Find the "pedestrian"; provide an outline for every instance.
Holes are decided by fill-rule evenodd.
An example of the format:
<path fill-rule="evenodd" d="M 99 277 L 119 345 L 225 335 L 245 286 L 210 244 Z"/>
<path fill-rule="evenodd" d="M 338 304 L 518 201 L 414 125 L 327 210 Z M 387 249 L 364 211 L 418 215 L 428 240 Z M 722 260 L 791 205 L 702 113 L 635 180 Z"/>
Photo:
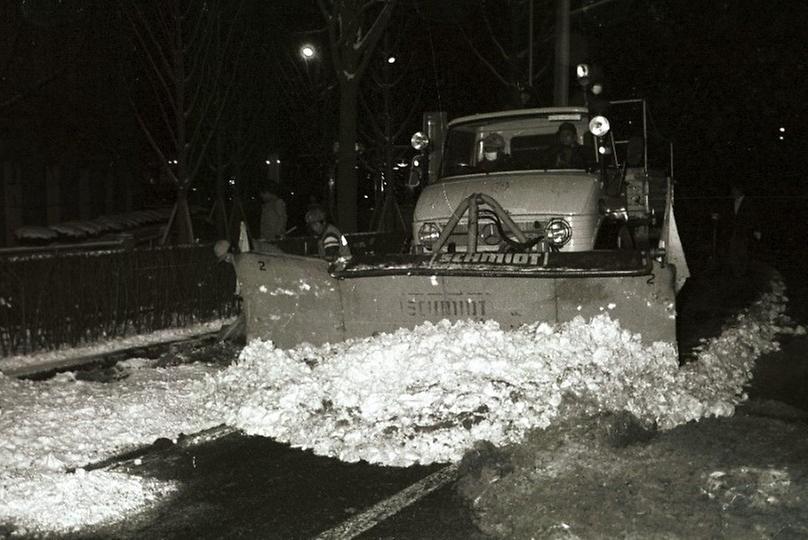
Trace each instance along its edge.
<path fill-rule="evenodd" d="M 219 331 L 218 335 L 219 341 L 233 341 L 240 342 L 244 340 L 246 336 L 246 314 L 243 307 L 236 319 L 230 324 L 223 325 Z M 219 240 L 214 245 L 214 253 L 219 262 L 225 262 L 231 265 L 235 271 L 236 267 L 233 248 L 228 240 Z M 240 295 L 240 284 L 237 278 L 236 281 L 235 297 Z"/>
<path fill-rule="evenodd" d="M 332 261 L 339 257 L 350 257 L 351 253 L 346 238 L 341 233 L 337 227 L 327 221 L 326 214 L 322 207 L 317 206 L 309 209 L 305 216 L 306 223 L 311 232 L 317 237 L 318 255 L 327 260 Z"/>
<path fill-rule="evenodd" d="M 746 193 L 743 185 L 737 181 L 731 185 L 729 202 L 724 211 L 725 217 L 723 227 L 727 267 L 732 277 L 741 278 L 746 275 L 750 258 L 759 252 L 762 238 L 758 213 Z"/>
<path fill-rule="evenodd" d="M 260 195 L 262 202 L 260 228 L 261 238 L 266 241 L 273 242 L 282 238 L 286 232 L 287 218 L 286 204 L 278 195 L 275 187 L 265 185 L 261 190 Z"/>

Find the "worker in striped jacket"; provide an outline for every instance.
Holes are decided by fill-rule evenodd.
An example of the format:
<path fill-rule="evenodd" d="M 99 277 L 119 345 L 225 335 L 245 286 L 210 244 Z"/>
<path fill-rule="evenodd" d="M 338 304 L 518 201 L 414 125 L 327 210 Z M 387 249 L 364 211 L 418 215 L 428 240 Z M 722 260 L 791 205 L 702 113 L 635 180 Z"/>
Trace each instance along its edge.
<path fill-rule="evenodd" d="M 327 260 L 332 261 L 339 257 L 349 257 L 351 253 L 346 239 L 335 225 L 328 223 L 325 211 L 320 207 L 313 207 L 308 210 L 305 216 L 305 220 L 308 227 L 314 235 L 318 237 L 318 252 L 319 256 Z"/>

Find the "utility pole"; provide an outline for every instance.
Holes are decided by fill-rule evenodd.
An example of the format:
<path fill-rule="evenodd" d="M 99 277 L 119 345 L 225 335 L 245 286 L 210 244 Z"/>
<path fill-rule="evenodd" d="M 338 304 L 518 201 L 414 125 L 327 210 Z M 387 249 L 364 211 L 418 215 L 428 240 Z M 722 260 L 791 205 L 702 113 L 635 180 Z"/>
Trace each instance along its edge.
<path fill-rule="evenodd" d="M 383 177 L 380 179 L 374 204 L 374 208 L 378 208 L 385 203 L 385 192 L 387 188 L 392 189 L 393 184 L 393 158 L 394 148 L 392 118 L 391 108 L 393 80 L 392 75 L 392 68 L 395 61 L 395 56 L 391 53 L 390 48 L 389 32 L 385 32 L 384 39 L 384 63 L 382 69 L 383 82 L 382 83 L 382 91 L 384 107 L 384 170 Z"/>
<path fill-rule="evenodd" d="M 528 88 L 532 87 L 533 83 L 534 41 L 534 0 L 529 0 L 529 8 L 528 53 L 528 75 L 527 86 Z"/>
<path fill-rule="evenodd" d="M 569 83 L 570 55 L 569 51 L 570 33 L 570 0 L 557 0 L 556 8 L 555 43 L 554 86 L 554 104 L 557 106 L 563 106 L 568 105 L 569 97 Z"/>

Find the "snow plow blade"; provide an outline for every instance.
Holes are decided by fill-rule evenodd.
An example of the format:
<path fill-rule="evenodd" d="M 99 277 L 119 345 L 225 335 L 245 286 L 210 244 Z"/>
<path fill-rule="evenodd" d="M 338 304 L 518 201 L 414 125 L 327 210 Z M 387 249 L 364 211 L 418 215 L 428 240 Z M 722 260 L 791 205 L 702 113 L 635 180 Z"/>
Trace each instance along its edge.
<path fill-rule="evenodd" d="M 641 335 L 644 343 L 660 341 L 676 344 L 674 266 L 660 263 L 645 252 L 609 250 L 573 253 L 536 253 L 514 254 L 486 253 L 445 253 L 431 261 L 429 256 L 409 255 L 362 257 L 338 261 L 331 265 L 320 259 L 292 255 L 252 252 L 236 255 L 236 266 L 246 320 L 247 339 L 271 339 L 276 346 L 286 348 L 305 342 L 317 345 L 413 327 L 425 321 L 456 320 L 496 320 L 505 330 L 534 322 L 560 323 L 581 316 L 587 319 L 606 312 L 624 328 Z"/>

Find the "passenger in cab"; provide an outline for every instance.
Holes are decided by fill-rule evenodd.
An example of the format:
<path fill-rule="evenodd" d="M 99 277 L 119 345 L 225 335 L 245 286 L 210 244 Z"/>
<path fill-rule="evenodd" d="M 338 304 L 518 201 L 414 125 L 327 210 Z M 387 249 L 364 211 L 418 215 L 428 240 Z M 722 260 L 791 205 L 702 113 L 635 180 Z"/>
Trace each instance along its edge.
<path fill-rule="evenodd" d="M 329 261 L 333 261 L 338 257 L 349 257 L 351 254 L 347 241 L 336 226 L 327 222 L 326 214 L 323 208 L 316 206 L 309 209 L 305 216 L 306 223 L 311 232 L 317 237 L 318 253 L 319 256 Z"/>
<path fill-rule="evenodd" d="M 504 170 L 510 167 L 510 157 L 505 152 L 505 140 L 499 133 L 489 133 L 483 140 L 483 155 L 478 164 L 478 168 L 484 172 L 490 172 Z"/>

